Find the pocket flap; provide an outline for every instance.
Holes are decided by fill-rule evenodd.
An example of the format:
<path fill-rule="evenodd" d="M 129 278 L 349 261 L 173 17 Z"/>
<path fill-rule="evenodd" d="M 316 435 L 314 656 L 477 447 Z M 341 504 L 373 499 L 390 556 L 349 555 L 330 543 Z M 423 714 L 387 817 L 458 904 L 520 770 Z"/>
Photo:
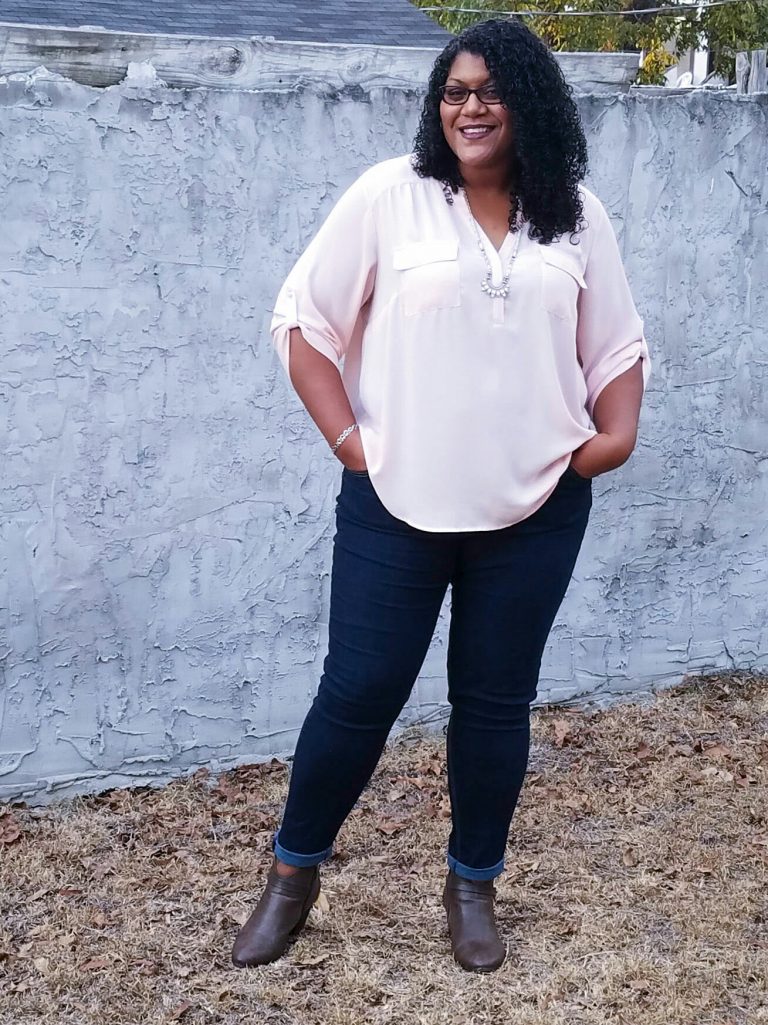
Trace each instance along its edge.
<path fill-rule="evenodd" d="M 575 279 L 581 288 L 586 289 L 587 287 L 580 264 L 575 255 L 572 255 L 558 246 L 551 245 L 549 246 L 540 246 L 540 252 L 544 262 L 565 272 Z"/>
<path fill-rule="evenodd" d="M 458 240 L 446 239 L 414 242 L 395 247 L 393 254 L 393 266 L 395 270 L 404 270 L 432 263 L 457 260 L 458 254 Z"/>

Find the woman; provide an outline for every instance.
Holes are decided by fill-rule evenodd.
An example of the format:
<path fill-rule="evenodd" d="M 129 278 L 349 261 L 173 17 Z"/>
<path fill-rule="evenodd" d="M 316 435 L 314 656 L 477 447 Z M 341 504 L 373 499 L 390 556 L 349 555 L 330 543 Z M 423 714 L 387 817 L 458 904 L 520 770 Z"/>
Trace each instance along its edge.
<path fill-rule="evenodd" d="M 434 64 L 413 155 L 383 162 L 366 171 L 344 194 L 285 282 L 277 301 L 272 328 L 277 351 L 301 400 L 344 467 L 334 543 L 328 651 L 319 690 L 298 739 L 287 802 L 264 895 L 234 943 L 233 960 L 239 966 L 268 963 L 281 955 L 302 927 L 319 891 L 318 865 L 330 856 L 335 836 L 373 772 L 387 738 L 422 665 L 447 587 L 451 585 L 447 753 L 452 820 L 444 898 L 454 958 L 468 971 L 493 971 L 506 956 L 494 920 L 494 879 L 502 872 L 508 831 L 528 763 L 530 702 L 535 698 L 542 651 L 570 579 L 589 516 L 592 478 L 622 465 L 633 450 L 648 360 L 643 327 L 632 302 L 611 224 L 598 198 L 580 185 L 586 169 L 586 145 L 571 93 L 551 53 L 522 23 L 493 20 L 471 27 L 450 42 Z"/>

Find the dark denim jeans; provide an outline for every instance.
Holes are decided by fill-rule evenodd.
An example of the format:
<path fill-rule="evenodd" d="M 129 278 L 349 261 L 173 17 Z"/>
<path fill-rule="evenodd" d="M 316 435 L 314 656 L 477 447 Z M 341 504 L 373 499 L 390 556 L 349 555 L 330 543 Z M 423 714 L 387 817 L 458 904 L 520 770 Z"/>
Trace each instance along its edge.
<path fill-rule="evenodd" d="M 494 531 L 435 533 L 421 531 L 392 516 L 381 503 L 368 476 L 344 471 L 337 506 L 330 603 L 329 647 L 318 692 L 304 722 L 297 744 L 283 821 L 273 843 L 278 858 L 294 866 L 315 865 L 330 856 L 335 837 L 376 767 L 391 728 L 408 698 L 425 657 L 448 585 L 452 588 L 448 660 L 448 697 L 451 707 L 447 736 L 447 767 L 452 816 L 447 862 L 461 877 L 491 880 L 503 870 L 506 841 L 527 765 L 530 733 L 529 707 L 536 694 L 541 658 L 550 629 L 568 586 L 588 520 L 592 485 L 569 468 L 546 503 L 525 521 Z"/>

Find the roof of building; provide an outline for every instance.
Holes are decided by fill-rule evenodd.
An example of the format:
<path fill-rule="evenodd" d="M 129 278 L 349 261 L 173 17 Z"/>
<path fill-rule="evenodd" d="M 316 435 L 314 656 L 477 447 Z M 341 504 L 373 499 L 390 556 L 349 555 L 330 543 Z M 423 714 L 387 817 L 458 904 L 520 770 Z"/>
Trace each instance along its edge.
<path fill-rule="evenodd" d="M 443 46 L 450 35 L 407 0 L 252 0 L 4 0 L 0 7 L 0 21 L 74 28 L 86 26 L 127 32 L 235 37 L 271 36 L 279 40 L 337 43 L 362 43 L 399 46 Z"/>

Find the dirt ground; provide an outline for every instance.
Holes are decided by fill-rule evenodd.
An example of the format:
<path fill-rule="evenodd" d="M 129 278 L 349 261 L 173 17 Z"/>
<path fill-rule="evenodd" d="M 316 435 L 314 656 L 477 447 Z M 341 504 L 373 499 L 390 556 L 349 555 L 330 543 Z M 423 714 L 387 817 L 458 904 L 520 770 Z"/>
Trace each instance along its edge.
<path fill-rule="evenodd" d="M 534 715 L 534 741 L 529 771 L 510 837 L 506 872 L 499 882 L 498 917 L 510 954 L 501 970 L 485 977 L 465 973 L 451 960 L 440 897 L 449 817 L 442 737 L 409 731 L 390 746 L 371 786 L 339 837 L 336 856 L 323 870 L 323 892 L 303 935 L 283 960 L 265 968 L 238 970 L 229 964 L 231 944 L 262 886 L 289 769 L 282 763 L 247 766 L 214 778 L 204 771 L 160 789 L 118 790 L 45 808 L 0 807 L 0 1021 L 5 1025 L 204 1025 L 468 1025 L 619 1025 L 758 1025 L 768 1021 L 768 679 L 720 677 L 690 682 L 642 704 L 619 704 L 607 710 L 538 709 Z"/>

